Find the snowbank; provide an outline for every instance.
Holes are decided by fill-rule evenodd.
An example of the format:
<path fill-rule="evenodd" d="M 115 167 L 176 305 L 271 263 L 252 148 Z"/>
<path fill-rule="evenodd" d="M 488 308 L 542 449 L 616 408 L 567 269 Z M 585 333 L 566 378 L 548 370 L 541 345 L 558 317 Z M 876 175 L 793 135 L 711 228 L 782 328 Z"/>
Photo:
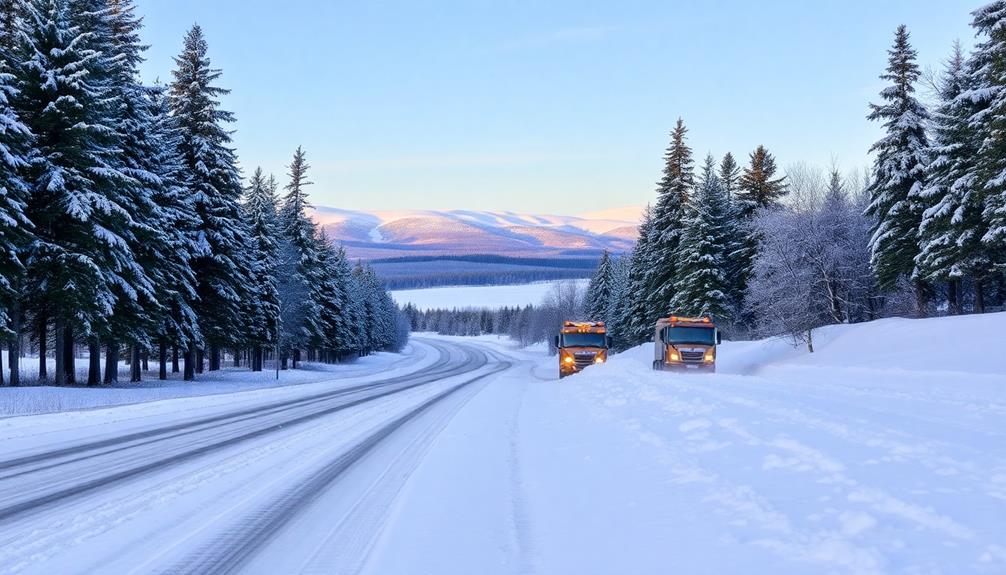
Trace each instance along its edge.
<path fill-rule="evenodd" d="M 805 343 L 794 345 L 790 339 L 783 337 L 752 341 L 724 342 L 718 352 L 718 369 L 720 373 L 747 375 L 763 374 L 784 368 L 848 368 L 902 372 L 969 374 L 977 376 L 1006 374 L 1006 312 L 991 314 L 919 319 L 893 318 L 858 324 L 826 326 L 814 331 L 814 353 L 808 353 Z M 636 368 L 651 366 L 653 355 L 653 343 L 647 343 L 617 356 L 611 361 L 617 365 L 623 362 Z"/>
<path fill-rule="evenodd" d="M 718 375 L 652 372 L 652 344 L 641 346 L 561 382 L 549 381 L 529 387 L 520 422 L 527 537 L 536 552 L 532 559 L 539 572 L 623 573 L 1006 573 L 1006 353 L 1003 345 L 1006 313 L 921 320 L 896 319 L 822 329 L 815 339 L 817 353 L 810 354 L 782 339 L 723 344 Z"/>

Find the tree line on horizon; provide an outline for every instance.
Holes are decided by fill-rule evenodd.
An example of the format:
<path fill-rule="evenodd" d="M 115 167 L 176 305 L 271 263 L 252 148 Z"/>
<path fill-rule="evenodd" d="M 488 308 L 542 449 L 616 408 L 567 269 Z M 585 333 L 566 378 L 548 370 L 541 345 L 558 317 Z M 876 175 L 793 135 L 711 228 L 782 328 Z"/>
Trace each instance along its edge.
<path fill-rule="evenodd" d="M 276 180 L 257 169 L 246 186 L 232 144 L 233 114 L 221 108 L 219 98 L 229 92 L 216 84 L 222 72 L 212 67 L 205 38 L 198 24 L 188 30 L 168 86 L 144 86 L 137 73 L 146 47 L 140 39 L 142 23 L 131 0 L 0 0 L 0 335 L 8 343 L 9 384 L 20 384 L 19 358 L 26 341 L 39 353 L 39 378 L 58 384 L 76 383 L 76 347 L 88 348 L 87 385 L 116 382 L 121 352 L 128 349 L 133 381 L 140 379 L 140 358 L 155 352 L 162 380 L 184 360 L 184 379 L 191 380 L 205 368 L 219 370 L 224 351 L 249 358 L 250 368 L 261 371 L 264 356 L 275 350 L 278 361 L 307 359 L 325 361 L 404 346 L 405 321 L 371 268 L 350 262 L 307 217 L 307 166 L 304 151 L 297 149 L 281 201 Z M 50 378 L 45 358 L 52 354 L 56 369 Z"/>

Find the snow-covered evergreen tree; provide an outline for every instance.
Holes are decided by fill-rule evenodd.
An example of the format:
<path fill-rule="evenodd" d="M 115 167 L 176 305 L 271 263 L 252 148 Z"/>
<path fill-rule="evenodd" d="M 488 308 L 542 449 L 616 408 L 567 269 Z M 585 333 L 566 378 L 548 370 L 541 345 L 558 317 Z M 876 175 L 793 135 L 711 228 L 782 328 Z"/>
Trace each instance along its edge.
<path fill-rule="evenodd" d="M 339 344 L 339 352 L 344 355 L 353 352 L 360 353 L 366 345 L 366 312 L 361 287 L 358 283 L 354 274 L 354 268 L 351 264 L 344 249 L 340 246 L 337 251 L 337 256 L 334 266 L 345 305 L 342 324 L 342 335 L 336 340 Z"/>
<path fill-rule="evenodd" d="M 24 270 L 20 257 L 31 225 L 25 214 L 28 186 L 21 175 L 28 165 L 31 141 L 28 129 L 21 121 L 12 103 L 17 95 L 16 80 L 11 64 L 15 53 L 13 43 L 9 43 L 14 31 L 9 31 L 0 36 L 0 329 L 7 327 L 6 309 L 12 304 L 15 294 L 15 286 L 19 284 Z M 4 11 L 9 10 L 9 6 L 3 5 Z M 5 20 L 5 26 L 14 24 Z M 13 2 L 8 0 L 7 4 L 13 7 Z"/>
<path fill-rule="evenodd" d="M 610 315 L 610 310 L 613 287 L 613 271 L 612 258 L 606 249 L 602 254 L 597 268 L 589 284 L 587 292 L 587 313 L 590 319 L 596 321 L 607 321 Z"/>
<path fill-rule="evenodd" d="M 975 164 L 979 142 L 975 131 L 969 123 L 976 107 L 973 99 L 961 95 L 970 90 L 971 80 L 960 45 L 956 43 L 937 87 L 940 103 L 932 116 L 932 140 L 924 187 L 918 197 L 924 208 L 919 233 L 919 253 L 916 257 L 916 275 L 927 281 L 948 281 L 948 298 L 951 312 L 961 312 L 961 280 L 965 277 L 984 277 L 990 265 L 981 246 L 982 220 L 981 192 L 975 184 Z"/>
<path fill-rule="evenodd" d="M 298 255 L 299 262 L 295 271 L 296 279 L 304 284 L 308 297 L 299 307 L 304 316 L 297 322 L 303 331 L 290 342 L 294 346 L 295 362 L 300 351 L 312 345 L 318 345 L 324 340 L 325 328 L 321 314 L 321 302 L 323 298 L 324 281 L 322 277 L 322 265 L 319 260 L 316 226 L 309 216 L 307 211 L 312 207 L 309 201 L 306 188 L 312 184 L 306 175 L 310 167 L 306 160 L 306 155 L 302 148 L 298 147 L 291 162 L 288 175 L 290 180 L 286 187 L 279 212 L 279 227 Z"/>
<path fill-rule="evenodd" d="M 252 371 L 263 371 L 264 346 L 276 341 L 279 313 L 279 297 L 277 289 L 277 237 L 280 233 L 277 216 L 275 189 L 259 167 L 253 174 L 246 192 L 243 207 L 250 234 L 250 260 L 253 265 L 254 296 L 248 301 L 251 329 L 247 340 L 252 346 Z"/>
<path fill-rule="evenodd" d="M 362 355 L 368 355 L 377 349 L 379 345 L 379 324 L 380 304 L 375 293 L 374 278 L 371 269 L 358 262 L 352 271 L 358 293 L 362 303 L 363 323 L 361 337 L 361 351 Z"/>
<path fill-rule="evenodd" d="M 719 176 L 727 198 L 731 200 L 738 189 L 741 173 L 741 169 L 731 153 L 727 152 L 722 159 L 719 168 Z"/>
<path fill-rule="evenodd" d="M 360 348 L 360 334 L 356 329 L 359 313 L 358 302 L 353 301 L 353 286 L 352 267 L 343 246 L 336 246 L 330 262 L 330 268 L 341 305 L 339 312 L 339 318 L 333 338 L 334 350 L 338 357 L 348 356 L 355 350 Z"/>
<path fill-rule="evenodd" d="M 339 254 L 322 228 L 315 237 L 318 269 L 316 275 L 317 285 L 314 291 L 319 312 L 318 325 L 322 331 L 315 337 L 314 346 L 326 355 L 331 354 L 343 346 L 341 340 L 345 333 L 344 321 L 345 317 L 345 294 L 341 282 L 345 280 L 339 276 Z"/>
<path fill-rule="evenodd" d="M 915 50 L 910 46 L 908 29 L 902 25 L 897 29 L 893 46 L 889 51 L 889 64 L 881 78 L 892 83 L 881 92 L 883 104 L 872 104 L 868 119 L 882 122 L 887 134 L 870 148 L 876 153 L 870 191 L 872 200 L 867 212 L 875 219 L 875 227 L 871 243 L 871 261 L 881 287 L 892 288 L 900 278 L 912 277 L 915 267 L 915 258 L 919 252 L 919 232 L 924 207 L 920 195 L 924 187 L 926 158 L 928 143 L 926 133 L 928 114 L 925 108 L 914 96 L 915 84 L 919 76 Z M 917 305 L 920 314 L 924 311 L 925 297 L 924 283 L 916 276 Z"/>
<path fill-rule="evenodd" d="M 57 382 L 70 382 L 74 379 L 73 358 L 74 332 L 89 334 L 104 328 L 119 297 L 131 297 L 130 289 L 142 284 L 143 273 L 129 248 L 135 240 L 128 207 L 130 178 L 118 169 L 118 141 L 108 85 L 102 81 L 107 71 L 103 55 L 93 48 L 94 36 L 71 24 L 79 14 L 63 0 L 33 0 L 26 5 L 24 28 L 28 54 L 21 68 L 21 94 L 17 102 L 24 121 L 35 136 L 35 152 L 29 172 L 30 197 L 27 215 L 35 225 L 36 238 L 27 249 L 28 276 L 27 295 L 41 327 L 52 317 L 56 331 Z"/>
<path fill-rule="evenodd" d="M 18 7 L 19 0 L 3 0 L 0 4 L 0 110 L 0 338 L 5 339 L 9 336 L 9 351 L 10 385 L 19 385 L 19 350 L 15 350 L 21 321 L 20 299 L 25 269 L 21 258 L 30 236 L 31 224 L 25 213 L 28 187 L 22 176 L 28 165 L 31 141 L 28 129 L 20 120 L 14 105 L 17 94 L 14 61 L 20 53 L 17 31 L 20 27 Z M 0 367 L 0 385 L 4 381 Z"/>
<path fill-rule="evenodd" d="M 179 126 L 179 149 L 187 174 L 185 182 L 198 220 L 196 231 L 197 249 L 192 264 L 197 282 L 197 312 L 201 332 L 210 347 L 210 369 L 219 369 L 219 349 L 240 344 L 245 326 L 241 303 L 252 289 L 247 267 L 242 260 L 249 244 L 239 205 L 242 187 L 234 150 L 230 147 L 231 135 L 226 126 L 235 120 L 231 113 L 221 109 L 218 98 L 229 91 L 215 85 L 222 72 L 212 67 L 207 55 L 208 46 L 201 28 L 197 24 L 185 36 L 183 51 L 175 59 L 176 67 L 169 93 L 172 113 Z M 190 346 L 187 361 L 194 361 L 196 350 Z"/>
<path fill-rule="evenodd" d="M 697 187 L 689 202 L 685 229 L 680 242 L 680 252 L 675 280 L 676 290 L 670 305 L 672 313 L 697 316 L 712 316 L 718 321 L 726 321 L 733 316 L 729 294 L 730 284 L 727 276 L 728 264 L 728 247 L 732 234 L 730 205 L 716 168 L 714 158 L 710 154 L 705 160 Z"/>
<path fill-rule="evenodd" d="M 626 311 L 631 299 L 629 276 L 631 260 L 631 254 L 624 254 L 613 260 L 612 267 L 612 291 L 608 307 L 607 326 L 608 334 L 613 338 L 615 349 L 625 348 L 623 344 L 626 339 L 627 326 L 622 323 L 626 320 Z"/>
<path fill-rule="evenodd" d="M 976 104 L 968 123 L 977 133 L 978 146 L 974 174 L 981 189 L 962 203 L 972 209 L 977 203 L 981 208 L 980 226 L 975 226 L 973 217 L 966 219 L 974 232 L 980 233 L 980 248 L 965 254 L 965 264 L 974 269 L 976 307 L 981 310 L 984 303 L 984 283 L 993 278 L 999 285 L 999 300 L 1006 299 L 1006 244 L 1006 0 L 996 0 L 974 11 L 972 25 L 981 39 L 974 51 L 970 65 L 970 89 L 961 95 Z M 994 277 L 990 277 L 983 267 L 990 265 L 994 271 Z M 959 243 L 969 238 L 961 237 Z"/>
<path fill-rule="evenodd" d="M 167 378 L 167 351 L 169 345 L 184 346 L 194 339 L 199 330 L 193 323 L 194 281 L 189 263 L 192 258 L 192 231 L 196 226 L 191 204 L 185 201 L 181 160 L 178 154 L 179 137 L 176 122 L 169 114 L 164 88 L 143 87 L 139 79 L 139 66 L 146 48 L 138 38 L 142 23 L 131 0 L 91 1 L 93 12 L 85 16 L 97 22 L 95 37 L 101 32 L 109 38 L 98 43 L 104 56 L 109 96 L 119 137 L 118 167 L 130 180 L 121 188 L 130 206 L 134 241 L 130 246 L 147 278 L 138 273 L 130 275 L 131 285 L 118 288 L 128 293 L 118 298 L 108 333 L 100 334 L 108 340 L 107 347 L 113 347 L 123 340 L 138 348 L 147 349 L 157 344 L 161 378 Z M 97 369 L 92 369 L 88 382 L 97 383 Z M 138 380 L 142 372 L 133 366 L 132 379 Z M 92 345 L 92 360 L 98 349 L 96 340 Z"/>
<path fill-rule="evenodd" d="M 636 245 L 630 257 L 629 270 L 627 281 L 628 302 L 622 307 L 617 317 L 621 332 L 621 341 L 617 343 L 622 350 L 644 342 L 652 333 L 656 318 L 652 317 L 649 309 L 650 291 L 647 279 L 651 265 L 653 228 L 652 211 L 648 205 L 643 214 Z"/>
<path fill-rule="evenodd" d="M 671 143 L 665 154 L 665 165 L 662 178 L 658 185 L 656 202 L 651 213 L 651 225 L 648 229 L 647 251 L 648 265 L 646 272 L 646 286 L 647 316 L 643 323 L 654 324 L 657 318 L 668 314 L 670 302 L 676 291 L 675 280 L 679 263 L 678 249 L 685 224 L 687 203 L 694 187 L 694 179 L 692 153 L 686 142 L 687 129 L 680 118 L 672 134 Z"/>
<path fill-rule="evenodd" d="M 150 257 L 158 260 L 153 266 L 156 299 L 159 304 L 153 332 L 160 349 L 161 377 L 165 376 L 165 354 L 167 346 L 172 346 L 172 370 L 177 369 L 177 351 L 186 349 L 202 340 L 196 309 L 197 283 L 191 263 L 199 249 L 197 232 L 199 221 L 186 185 L 187 177 L 183 160 L 179 154 L 180 136 L 177 121 L 171 114 L 165 89 L 148 89 L 149 105 L 152 121 L 150 138 L 155 147 L 153 151 L 153 172 L 156 176 L 156 184 L 151 189 L 153 202 L 158 208 L 160 239 L 164 244 L 154 248 Z"/>

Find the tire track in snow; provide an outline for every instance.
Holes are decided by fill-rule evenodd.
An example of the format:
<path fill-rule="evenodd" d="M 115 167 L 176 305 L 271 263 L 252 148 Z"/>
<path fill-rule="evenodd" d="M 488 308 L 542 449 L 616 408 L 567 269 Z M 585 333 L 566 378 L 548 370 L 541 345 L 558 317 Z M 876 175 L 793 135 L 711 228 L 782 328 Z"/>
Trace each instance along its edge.
<path fill-rule="evenodd" d="M 241 525 L 214 538 L 181 563 L 169 569 L 170 573 L 192 574 L 215 573 L 226 574 L 238 571 L 284 526 L 314 501 L 344 473 L 390 435 L 428 411 L 432 407 L 468 386 L 509 368 L 509 363 L 493 367 L 491 371 L 469 379 L 425 401 L 415 408 L 391 421 L 304 480 L 295 484 L 272 498 L 269 503 L 247 515 L 241 520 Z"/>
<path fill-rule="evenodd" d="M 523 478 L 520 451 L 520 419 L 528 381 L 523 380 L 517 406 L 511 416 L 509 428 L 509 465 L 510 475 L 509 479 L 511 506 L 510 513 L 510 527 L 511 539 L 510 543 L 515 559 L 514 563 L 517 567 L 516 573 L 528 575 L 538 572 L 537 550 L 534 545 L 534 538 L 531 532 L 531 522 Z"/>
<path fill-rule="evenodd" d="M 205 425 L 209 429 L 232 420 L 240 420 L 281 410 L 294 408 L 317 401 L 350 394 L 414 378 L 414 373 L 346 388 L 244 409 L 237 411 L 164 426 L 98 441 L 94 441 L 0 461 L 0 472 L 8 470 L 8 473 L 0 473 L 0 481 L 19 474 L 40 469 L 30 468 L 31 464 L 42 464 L 56 460 L 48 466 L 56 466 L 83 460 L 89 457 L 87 453 L 97 451 L 97 456 L 112 452 L 120 446 L 134 447 L 147 445 L 160 440 L 162 436 L 174 437 L 178 434 L 201 431 Z M 432 373 L 437 373 L 450 363 L 447 349 L 435 345 L 441 355 L 436 363 L 428 369 Z M 73 457 L 77 458 L 66 460 L 62 458 Z"/>
<path fill-rule="evenodd" d="M 373 409 L 385 408 L 394 398 L 385 398 L 360 407 L 345 417 L 333 418 L 257 445 L 250 449 L 235 452 L 195 469 L 181 469 L 179 473 L 164 473 L 164 479 L 141 490 L 115 497 L 103 494 L 72 502 L 15 523 L 11 535 L 0 540 L 0 573 L 15 573 L 53 556 L 71 551 L 75 546 L 101 535 L 118 524 L 133 521 L 145 513 L 171 505 L 185 496 L 222 480 L 232 481 L 232 474 L 266 462 L 277 468 L 291 468 L 318 460 L 332 450 L 328 445 L 311 442 L 319 434 L 331 436 L 352 436 L 358 428 L 365 429 L 374 416 Z M 168 521 L 158 520 L 158 533 L 169 532 L 188 518 L 183 516 Z M 104 560 L 88 566 L 81 565 L 79 573 L 91 573 L 107 569 Z M 115 556 L 122 556 L 133 552 L 128 543 L 116 547 Z M 233 489 L 228 489 L 228 495 L 234 497 L 234 491 L 244 488 L 244 484 L 236 483 Z M 140 539 L 135 544 L 143 547 Z"/>
<path fill-rule="evenodd" d="M 293 410 L 293 417 L 280 419 L 265 426 L 255 425 L 238 427 L 234 434 L 210 437 L 208 442 L 193 448 L 190 443 L 182 443 L 176 453 L 165 456 L 163 448 L 154 449 L 134 455 L 127 450 L 130 446 L 77 459 L 71 458 L 69 465 L 86 461 L 92 464 L 92 474 L 89 478 L 82 470 L 67 472 L 58 469 L 59 465 L 45 465 L 37 469 L 29 468 L 38 462 L 67 455 L 66 449 L 14 461 L 6 468 L 19 470 L 0 478 L 0 521 L 10 521 L 26 513 L 36 513 L 50 506 L 99 490 L 108 489 L 120 483 L 165 470 L 191 460 L 297 425 L 302 425 L 349 408 L 480 367 L 479 359 L 470 358 L 460 365 L 421 375 L 401 376 L 368 386 L 353 393 L 376 392 L 359 398 L 352 398 L 330 405 L 326 403 L 346 396 L 341 392 L 334 392 L 280 411 Z M 101 458 L 119 454 L 127 464 L 108 471 Z M 168 426 L 171 430 L 162 438 L 150 439 L 137 445 L 142 448 L 177 437 L 171 434 L 178 426 Z M 51 481 L 30 481 L 26 490 L 25 483 L 33 474 L 51 472 Z M 243 415 L 229 423 L 250 421 L 255 424 L 254 416 Z M 307 413 L 297 414 L 297 407 L 315 407 Z M 106 442 L 97 442 L 101 449 L 106 446 Z M 30 466 L 27 470 L 18 468 L 22 466 Z M 152 456 L 143 460 L 142 455 Z"/>
<path fill-rule="evenodd" d="M 317 549 L 297 571 L 303 575 L 354 575 L 365 570 L 373 550 L 377 546 L 398 499 L 407 486 L 411 477 L 437 438 L 458 412 L 488 384 L 488 379 L 482 379 L 475 385 L 467 385 L 456 394 L 458 396 L 438 407 L 435 416 L 422 417 L 422 426 L 407 445 L 399 450 L 393 459 L 346 514 L 329 531 Z M 507 360 L 489 352 L 501 364 L 508 364 Z M 418 420 L 411 428 L 420 427 Z"/>

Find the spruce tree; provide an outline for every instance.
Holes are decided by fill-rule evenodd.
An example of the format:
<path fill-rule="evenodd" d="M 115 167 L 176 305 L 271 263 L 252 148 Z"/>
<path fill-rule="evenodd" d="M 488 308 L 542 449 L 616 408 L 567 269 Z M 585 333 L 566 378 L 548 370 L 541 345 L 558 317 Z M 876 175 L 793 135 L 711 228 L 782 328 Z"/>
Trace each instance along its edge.
<path fill-rule="evenodd" d="M 13 62 L 20 43 L 19 33 L 21 29 L 21 22 L 23 15 L 23 0 L 0 0 L 0 52 L 9 67 Z"/>
<path fill-rule="evenodd" d="M 938 85 L 939 106 L 933 114 L 931 125 L 933 134 L 924 186 L 918 197 L 924 207 L 919 233 L 919 253 L 916 257 L 916 275 L 925 281 L 948 281 L 948 298 L 951 311 L 959 313 L 961 306 L 961 279 L 969 276 L 983 278 L 989 266 L 981 246 L 982 228 L 980 193 L 973 177 L 978 140 L 969 120 L 976 107 L 973 99 L 961 96 L 971 88 L 971 79 L 960 45 L 956 43 Z"/>
<path fill-rule="evenodd" d="M 126 190 L 132 182 L 118 167 L 118 142 L 111 96 L 103 79 L 107 71 L 103 55 L 95 49 L 94 36 L 71 23 L 80 14 L 62 0 L 34 0 L 26 5 L 26 40 L 30 49 L 21 76 L 22 91 L 18 101 L 23 120 L 35 136 L 35 152 L 29 172 L 30 196 L 27 215 L 35 225 L 36 238 L 27 249 L 28 272 L 27 295 L 43 332 L 49 316 L 53 319 L 56 335 L 57 383 L 74 381 L 73 350 L 74 332 L 88 334 L 105 328 L 119 297 L 131 295 L 121 286 L 134 286 L 143 273 L 129 247 L 135 241 Z"/>
<path fill-rule="evenodd" d="M 340 246 L 335 251 L 335 257 L 332 266 L 335 284 L 339 292 L 339 299 L 342 303 L 343 308 L 335 337 L 336 351 L 341 355 L 348 355 L 362 348 L 362 334 L 360 328 L 363 314 L 355 280 L 353 276 L 353 269 L 346 254 L 346 249 Z"/>
<path fill-rule="evenodd" d="M 696 191 L 690 200 L 686 228 L 681 238 L 679 263 L 675 280 L 677 290 L 670 306 L 677 313 L 698 316 L 712 316 L 718 321 L 725 321 L 732 316 L 729 292 L 727 248 L 730 236 L 731 213 L 728 199 L 716 169 L 714 158 L 710 154 L 705 161 Z"/>
<path fill-rule="evenodd" d="M 978 104 L 970 119 L 970 125 L 977 133 L 978 147 L 974 174 L 982 189 L 966 205 L 977 203 L 981 206 L 981 235 L 979 239 L 982 255 L 978 264 L 983 266 L 986 261 L 993 266 L 1000 289 L 999 298 L 1004 299 L 1003 287 L 1006 283 L 1006 191 L 1006 120 L 1006 0 L 996 0 L 973 12 L 972 26 L 983 40 L 975 48 L 971 64 L 972 90 L 965 95 Z M 983 308 L 983 287 L 988 275 L 980 271 L 975 275 L 977 308 Z"/>
<path fill-rule="evenodd" d="M 276 241 L 279 230 L 277 217 L 275 189 L 270 186 L 259 167 L 254 173 L 247 189 L 243 207 L 250 234 L 250 259 L 254 267 L 253 283 L 255 296 L 248 302 L 252 329 L 248 336 L 252 347 L 252 371 L 259 371 L 263 370 L 263 347 L 275 341 L 279 311 L 279 297 L 277 289 L 277 245 Z"/>
<path fill-rule="evenodd" d="M 613 270 L 611 257 L 608 251 L 604 250 L 596 270 L 589 284 L 586 297 L 588 315 L 591 320 L 600 321 L 607 321 L 610 315 L 610 310 L 613 287 Z"/>
<path fill-rule="evenodd" d="M 739 320 L 744 304 L 747 272 L 750 265 L 748 259 L 752 253 L 745 235 L 746 225 L 745 221 L 746 203 L 737 197 L 742 169 L 729 151 L 721 161 L 719 167 L 719 178 L 729 203 L 731 235 L 726 246 L 726 271 L 730 286 L 729 291 L 730 307 L 735 311 L 734 318 Z"/>
<path fill-rule="evenodd" d="M 626 321 L 626 310 L 631 300 L 632 295 L 630 291 L 629 278 L 631 258 L 629 255 L 623 255 L 614 260 L 612 267 L 612 291 L 609 302 L 607 319 L 609 335 L 613 338 L 615 349 L 625 349 L 627 326 L 622 323 Z"/>
<path fill-rule="evenodd" d="M 344 295 L 339 284 L 337 253 L 323 228 L 316 236 L 316 248 L 318 269 L 316 277 L 317 284 L 314 290 L 314 297 L 318 304 L 319 315 L 317 323 L 321 330 L 321 334 L 316 337 L 315 346 L 327 354 L 340 348 L 342 344 L 340 340 L 344 331 L 343 321 L 345 316 L 345 306 Z"/>
<path fill-rule="evenodd" d="M 644 212 L 640 226 L 638 239 L 630 259 L 627 283 L 628 287 L 629 300 L 618 317 L 618 322 L 621 327 L 622 336 L 620 346 L 622 350 L 645 342 L 652 332 L 657 318 L 651 317 L 649 306 L 651 292 L 647 280 L 647 274 L 651 268 L 653 227 L 652 211 L 648 205 Z"/>
<path fill-rule="evenodd" d="M 295 363 L 301 350 L 312 344 L 319 344 L 324 338 L 324 327 L 320 313 L 321 291 L 323 287 L 316 234 L 316 227 L 307 212 L 312 207 L 308 199 L 306 188 L 314 183 L 308 181 L 307 172 L 310 167 L 306 160 L 306 154 L 299 146 L 289 167 L 289 180 L 279 213 L 279 224 L 283 233 L 297 254 L 298 262 L 295 272 L 295 281 L 301 281 L 308 296 L 301 305 L 300 332 L 295 335 L 292 343 Z"/>
<path fill-rule="evenodd" d="M 687 129 L 680 118 L 672 134 L 672 141 L 665 154 L 665 165 L 662 178 L 658 185 L 658 198 L 651 214 L 651 225 L 647 231 L 651 235 L 647 245 L 649 264 L 645 274 L 646 288 L 647 315 L 643 323 L 655 323 L 657 318 L 669 314 L 669 304 L 676 290 L 675 279 L 679 262 L 678 249 L 686 217 L 686 206 L 694 186 L 692 151 L 686 143 Z"/>
<path fill-rule="evenodd" d="M 120 190 L 131 208 L 133 237 L 130 247 L 145 274 L 129 274 L 130 285 L 118 286 L 125 293 L 118 298 L 108 333 L 91 335 L 92 356 L 97 356 L 99 335 L 107 340 L 106 347 L 114 347 L 123 340 L 138 350 L 148 350 L 153 343 L 158 346 L 161 378 L 166 378 L 167 348 L 171 336 L 175 345 L 181 345 L 181 339 L 189 339 L 194 331 L 190 325 L 170 336 L 164 329 L 166 316 L 192 315 L 189 307 L 194 299 L 189 263 L 192 249 L 180 249 L 185 242 L 178 233 L 189 235 L 194 222 L 176 212 L 190 208 L 178 204 L 180 160 L 177 155 L 177 138 L 167 116 L 162 88 L 147 88 L 139 81 L 139 67 L 146 47 L 140 42 L 139 33 L 142 23 L 131 0 L 91 1 L 93 12 L 85 16 L 95 22 L 94 38 L 106 33 L 108 39 L 97 43 L 103 48 L 109 96 L 119 137 L 118 168 L 130 179 Z M 88 383 L 97 384 L 98 368 L 93 357 Z M 133 365 L 131 380 L 139 380 L 142 372 Z"/>
<path fill-rule="evenodd" d="M 160 378 L 166 378 L 166 354 L 168 345 L 175 349 L 186 349 L 202 340 L 196 309 L 197 283 L 191 263 L 199 249 L 196 231 L 200 223 L 186 185 L 187 179 L 183 158 L 179 155 L 180 143 L 180 131 L 176 119 L 171 116 L 169 104 L 164 89 L 149 90 L 151 118 L 150 138 L 155 147 L 152 154 L 152 164 L 156 178 L 151 189 L 153 202 L 157 208 L 161 245 L 152 248 L 149 254 L 155 274 L 155 297 L 159 304 L 154 319 L 156 324 L 153 331 L 159 347 Z"/>
<path fill-rule="evenodd" d="M 369 355 L 373 352 L 377 344 L 377 336 L 376 329 L 378 313 L 378 305 L 368 271 L 361 262 L 357 262 L 353 270 L 353 276 L 357 295 L 360 299 L 362 319 L 360 338 L 360 354 L 364 356 Z"/>
<path fill-rule="evenodd" d="M 230 147 L 231 135 L 226 126 L 234 121 L 233 114 L 220 108 L 218 99 L 229 91 L 214 85 L 221 75 L 220 70 L 212 68 L 207 54 L 208 46 L 201 28 L 196 24 L 186 35 L 182 52 L 175 59 L 176 66 L 169 92 L 172 113 L 179 126 L 179 149 L 187 175 L 185 182 L 198 223 L 196 229 L 197 250 L 191 263 L 197 282 L 196 310 L 201 332 L 210 348 L 210 369 L 219 369 L 219 349 L 238 345 L 243 338 L 244 321 L 241 303 L 250 291 L 249 266 L 241 259 L 246 256 L 247 232 L 241 217 L 239 202 L 242 186 L 234 150 Z M 187 362 L 197 361 L 197 349 L 190 345 Z"/>
<path fill-rule="evenodd" d="M 15 31 L 19 26 L 14 0 L 4 0 L 0 5 L 0 18 L 3 29 L 0 33 L 0 336 L 9 336 L 8 366 L 10 370 L 10 385 L 19 386 L 19 363 L 18 336 L 20 329 L 20 298 L 25 269 L 21 258 L 30 236 L 31 224 L 25 213 L 29 188 L 21 175 L 28 166 L 31 141 L 28 129 L 20 120 L 13 104 L 17 97 L 15 70 L 12 65 L 16 54 L 20 53 Z M 0 385 L 4 381 L 0 367 Z"/>
<path fill-rule="evenodd" d="M 786 194 L 787 188 L 784 177 L 775 177 L 777 170 L 774 156 L 764 146 L 759 145 L 750 155 L 749 165 L 745 168 L 737 183 L 738 187 L 736 194 L 740 208 L 740 215 L 745 218 L 750 218 L 755 210 L 777 206 L 781 198 Z"/>
<path fill-rule="evenodd" d="M 736 191 L 730 196 L 732 219 L 735 223 L 735 233 L 728 250 L 730 287 L 729 292 L 733 307 L 738 310 L 746 308 L 744 303 L 758 250 L 759 238 L 753 227 L 753 220 L 758 210 L 770 209 L 778 206 L 780 200 L 787 192 L 785 177 L 776 177 L 777 169 L 775 158 L 764 146 L 759 145 L 749 156 L 749 162 L 738 179 Z M 745 314 L 738 314 L 735 318 L 742 327 L 750 327 L 753 318 Z"/>
<path fill-rule="evenodd" d="M 738 188 L 741 174 L 741 169 L 732 155 L 729 151 L 722 159 L 719 169 L 719 175 L 726 197 L 731 201 Z"/>
<path fill-rule="evenodd" d="M 928 142 L 926 134 L 927 110 L 914 96 L 915 84 L 919 76 L 915 50 L 910 46 L 908 29 L 902 25 L 897 29 L 893 46 L 889 51 L 889 65 L 881 78 L 892 83 L 880 93 L 885 104 L 872 104 L 868 119 L 882 122 L 887 134 L 870 148 L 876 153 L 870 190 L 871 202 L 867 211 L 876 220 L 870 244 L 872 265 L 882 288 L 892 288 L 900 278 L 912 277 L 915 269 L 915 259 L 919 252 L 919 229 L 922 222 L 923 205 L 920 195 L 923 189 Z M 925 286 L 920 277 L 915 275 L 916 294 L 918 311 L 922 314 L 925 304 Z"/>

